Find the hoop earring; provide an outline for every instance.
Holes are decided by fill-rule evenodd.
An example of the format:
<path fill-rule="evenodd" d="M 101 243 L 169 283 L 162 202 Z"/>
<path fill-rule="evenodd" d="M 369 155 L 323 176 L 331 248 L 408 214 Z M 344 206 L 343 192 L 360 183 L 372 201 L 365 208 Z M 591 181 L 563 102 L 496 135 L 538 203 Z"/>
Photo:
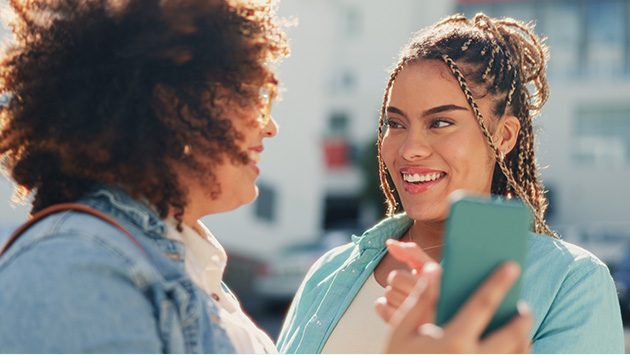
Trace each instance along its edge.
<path fill-rule="evenodd" d="M 504 152 L 500 150 L 499 153 L 499 162 L 502 163 L 504 161 L 505 157 L 505 156 Z"/>

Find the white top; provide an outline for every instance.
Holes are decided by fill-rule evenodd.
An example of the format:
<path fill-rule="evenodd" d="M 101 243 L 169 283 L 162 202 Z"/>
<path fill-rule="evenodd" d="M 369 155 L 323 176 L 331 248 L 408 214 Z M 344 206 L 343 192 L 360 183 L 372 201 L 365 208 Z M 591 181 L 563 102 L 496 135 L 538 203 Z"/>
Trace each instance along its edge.
<path fill-rule="evenodd" d="M 376 312 L 374 305 L 376 299 L 385 295 L 385 289 L 377 282 L 373 272 L 368 278 L 334 329 L 323 348 L 322 353 L 334 354 L 355 353 L 382 353 L 383 349 L 389 330 L 389 325 L 384 321 L 380 317 Z"/>
<path fill-rule="evenodd" d="M 220 311 L 219 316 L 223 321 L 228 335 L 238 353 L 272 353 L 277 354 L 277 350 L 271 338 L 254 323 L 244 312 L 240 306 L 239 302 L 226 293 L 221 286 L 222 279 L 227 262 L 227 254 L 221 245 L 208 229 L 199 220 L 193 228 L 182 223 L 183 232 L 179 232 L 176 227 L 177 223 L 173 217 L 169 216 L 166 220 L 168 238 L 182 242 L 185 246 L 185 268 L 188 275 L 195 283 L 213 298 Z"/>

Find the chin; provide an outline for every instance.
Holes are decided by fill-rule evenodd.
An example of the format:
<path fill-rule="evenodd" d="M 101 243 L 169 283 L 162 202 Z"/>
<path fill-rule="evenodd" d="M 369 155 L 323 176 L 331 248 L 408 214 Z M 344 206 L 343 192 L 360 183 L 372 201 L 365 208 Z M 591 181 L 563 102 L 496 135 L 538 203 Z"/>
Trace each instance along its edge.
<path fill-rule="evenodd" d="M 409 217 L 416 221 L 425 222 L 441 222 L 445 220 L 448 216 L 448 205 L 442 206 L 435 206 L 435 204 L 423 205 L 425 206 L 414 205 L 409 208 L 408 209 L 403 202 L 403 207 L 408 217 Z"/>

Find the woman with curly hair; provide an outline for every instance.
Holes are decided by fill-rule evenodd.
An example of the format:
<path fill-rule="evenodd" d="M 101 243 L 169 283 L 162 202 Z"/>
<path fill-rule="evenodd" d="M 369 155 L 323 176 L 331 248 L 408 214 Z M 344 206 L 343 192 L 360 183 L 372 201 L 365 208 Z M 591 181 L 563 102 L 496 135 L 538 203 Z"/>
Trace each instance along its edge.
<path fill-rule="evenodd" d="M 257 195 L 256 181 L 263 139 L 275 136 L 278 127 L 269 112 L 278 80 L 268 65 L 288 54 L 285 35 L 275 19 L 273 3 L 214 0 L 94 0 L 10 1 L 15 14 L 12 24 L 16 39 L 6 52 L 0 67 L 0 88 L 10 99 L 1 109 L 0 146 L 3 167 L 17 185 L 20 198 L 31 198 L 34 223 L 3 249 L 0 266 L 0 353 L 175 352 L 181 353 L 276 352 L 273 341 L 250 320 L 221 280 L 226 258 L 224 249 L 198 219 L 208 214 L 228 211 L 254 200 Z"/>
<path fill-rule="evenodd" d="M 387 84 L 381 112 L 378 145 L 381 185 L 389 207 L 388 217 L 349 244 L 330 251 L 314 264 L 292 303 L 278 341 L 279 350 L 289 353 L 366 353 L 383 350 L 387 333 L 392 332 L 391 344 L 407 339 L 408 333 L 398 336 L 400 319 L 394 320 L 392 329 L 372 311 L 372 305 L 380 298 L 377 308 L 386 319 L 399 307 L 416 282 L 406 271 L 409 263 L 419 269 L 440 269 L 435 262 L 441 260 L 445 221 L 449 212 L 449 194 L 460 188 L 487 196 L 491 194 L 519 198 L 531 209 L 534 219 L 523 275 L 521 297 L 531 306 L 534 322 L 530 336 L 535 353 L 611 353 L 624 351 L 622 326 L 615 288 L 606 266 L 587 251 L 559 240 L 545 223 L 544 212 L 547 204 L 536 166 L 532 120 L 550 95 L 545 72 L 547 49 L 529 25 L 510 19 L 495 19 L 479 14 L 471 20 L 457 14 L 419 32 L 403 50 Z M 425 327 L 414 333 L 424 333 L 424 349 L 434 353 L 436 340 L 452 340 L 450 351 L 491 352 L 478 343 L 476 337 L 462 336 L 463 326 L 447 323 L 443 328 Z M 435 315 L 429 307 L 419 324 L 433 323 Z M 526 352 L 529 347 L 516 343 L 509 351 Z M 414 350 L 400 343 L 390 351 L 401 352 Z M 425 292 L 425 302 L 435 302 L 437 295 Z M 389 239 L 398 239 L 409 243 L 396 243 Z M 488 342 L 496 340 L 491 335 L 485 338 Z"/>

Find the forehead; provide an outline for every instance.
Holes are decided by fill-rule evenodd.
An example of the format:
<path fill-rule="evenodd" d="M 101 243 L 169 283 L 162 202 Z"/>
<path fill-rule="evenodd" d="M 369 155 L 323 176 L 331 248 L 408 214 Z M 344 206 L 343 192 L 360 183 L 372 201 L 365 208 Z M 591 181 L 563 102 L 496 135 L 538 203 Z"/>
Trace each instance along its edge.
<path fill-rule="evenodd" d="M 403 101 L 411 100 L 422 103 L 457 99 L 466 100 L 459 84 L 445 63 L 438 60 L 420 60 L 406 65 L 396 77 L 393 83 L 390 94 L 390 102 Z"/>

